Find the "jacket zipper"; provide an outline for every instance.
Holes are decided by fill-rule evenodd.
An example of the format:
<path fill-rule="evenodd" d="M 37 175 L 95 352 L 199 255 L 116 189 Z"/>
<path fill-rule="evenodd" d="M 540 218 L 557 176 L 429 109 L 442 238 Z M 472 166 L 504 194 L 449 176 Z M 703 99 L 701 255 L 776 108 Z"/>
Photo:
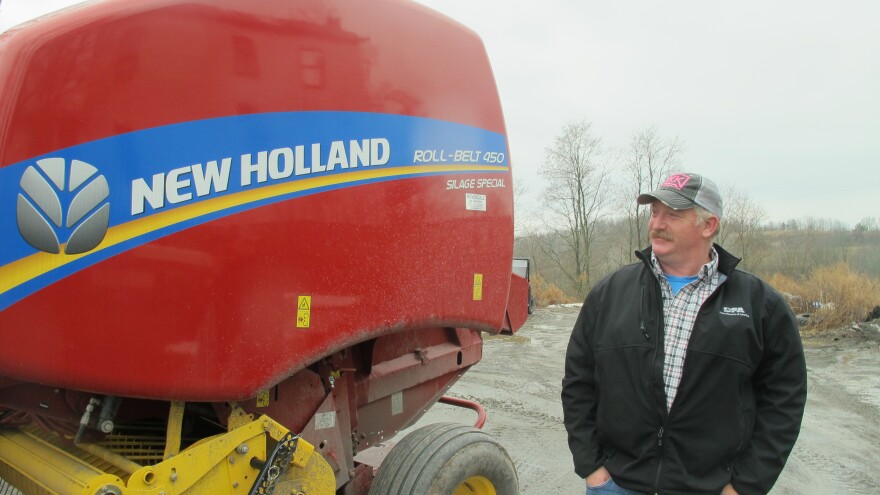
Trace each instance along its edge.
<path fill-rule="evenodd" d="M 646 340 L 650 341 L 650 337 L 646 329 L 644 322 L 644 312 L 645 296 L 644 294 L 645 290 L 645 286 L 641 284 L 640 305 L 640 311 L 639 315 L 640 323 L 640 330 L 646 339 Z"/>
<path fill-rule="evenodd" d="M 656 473 L 653 493 L 656 495 L 660 493 L 660 482 L 663 466 L 664 455 L 663 452 L 663 438 L 665 425 L 668 418 L 668 410 L 666 417 L 657 434 L 657 445 L 659 450 L 658 465 Z M 642 285 L 641 290 L 640 317 L 640 322 L 642 331 L 647 340 L 651 339 L 645 327 L 644 320 L 645 290 L 645 285 Z M 661 340 L 662 330 L 658 330 L 654 351 L 656 360 L 661 348 L 663 344 Z M 662 329 L 662 315 L 661 317 L 659 329 Z"/>
<path fill-rule="evenodd" d="M 662 425 L 657 434 L 657 444 L 660 451 L 658 466 L 655 478 L 655 483 L 653 492 L 656 494 L 660 493 L 659 490 L 660 479 L 663 465 L 663 440 L 664 428 Z"/>

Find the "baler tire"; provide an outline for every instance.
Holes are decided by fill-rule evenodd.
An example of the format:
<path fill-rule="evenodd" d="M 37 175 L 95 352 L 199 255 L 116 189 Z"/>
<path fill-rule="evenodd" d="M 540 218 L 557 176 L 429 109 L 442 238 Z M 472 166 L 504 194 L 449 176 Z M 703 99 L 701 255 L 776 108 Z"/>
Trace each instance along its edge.
<path fill-rule="evenodd" d="M 506 450 L 490 435 L 471 426 L 452 423 L 437 423 L 420 428 L 407 435 L 392 449 L 379 469 L 370 489 L 369 495 L 519 495 L 516 469 Z"/>

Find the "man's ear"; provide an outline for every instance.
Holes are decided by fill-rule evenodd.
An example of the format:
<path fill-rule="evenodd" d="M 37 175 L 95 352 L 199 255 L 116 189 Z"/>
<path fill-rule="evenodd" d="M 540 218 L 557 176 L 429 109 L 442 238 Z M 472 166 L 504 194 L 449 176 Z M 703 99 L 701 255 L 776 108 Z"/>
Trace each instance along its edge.
<path fill-rule="evenodd" d="M 702 237 L 709 239 L 713 238 L 720 227 L 720 222 L 717 216 L 712 215 L 708 218 L 704 224 L 703 230 Z"/>

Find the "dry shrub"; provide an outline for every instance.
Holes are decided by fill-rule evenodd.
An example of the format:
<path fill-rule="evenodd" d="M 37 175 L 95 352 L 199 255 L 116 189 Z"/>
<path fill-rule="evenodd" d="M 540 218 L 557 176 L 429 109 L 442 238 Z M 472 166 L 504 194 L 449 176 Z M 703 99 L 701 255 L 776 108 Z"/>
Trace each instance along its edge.
<path fill-rule="evenodd" d="M 765 279 L 765 280 L 778 291 L 785 295 L 787 299 L 790 299 L 802 291 L 802 283 L 791 277 L 779 273 L 775 273 Z"/>
<path fill-rule="evenodd" d="M 548 281 L 538 274 L 533 274 L 530 280 L 533 293 L 537 306 L 544 307 L 551 305 L 578 302 L 573 298 L 568 295 L 554 283 Z"/>
<path fill-rule="evenodd" d="M 805 285 L 806 294 L 810 299 L 819 303 L 814 313 L 817 328 L 835 328 L 863 320 L 873 307 L 880 303 L 880 287 L 876 281 L 853 271 L 847 263 L 840 263 L 832 266 L 816 268 L 810 276 Z"/>
<path fill-rule="evenodd" d="M 795 313 L 811 313 L 810 324 L 811 329 L 820 330 L 837 328 L 864 320 L 874 307 L 880 304 L 880 284 L 875 280 L 853 271 L 847 263 L 839 263 L 834 265 L 815 269 L 808 278 L 800 282 L 778 274 L 768 279 L 769 283 L 786 295 Z"/>
<path fill-rule="evenodd" d="M 765 280 L 772 286 L 781 293 L 782 293 L 794 312 L 797 314 L 812 312 L 812 308 L 809 300 L 804 298 L 804 283 L 797 280 L 791 277 L 776 273 Z"/>

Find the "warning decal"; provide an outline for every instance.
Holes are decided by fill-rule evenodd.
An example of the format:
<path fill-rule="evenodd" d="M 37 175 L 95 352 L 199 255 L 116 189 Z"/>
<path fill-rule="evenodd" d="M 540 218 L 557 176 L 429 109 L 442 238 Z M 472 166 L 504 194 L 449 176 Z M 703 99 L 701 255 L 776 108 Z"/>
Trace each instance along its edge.
<path fill-rule="evenodd" d="M 478 273 L 474 273 L 473 294 L 473 300 L 478 301 L 482 300 L 483 279 L 483 275 Z"/>
<path fill-rule="evenodd" d="M 486 200 L 486 195 L 476 194 L 472 194 L 468 193 L 466 196 L 465 206 L 467 210 L 478 211 L 487 211 Z"/>
<path fill-rule="evenodd" d="M 297 315 L 297 328 L 310 328 L 310 318 L 311 296 L 298 296 Z"/>

